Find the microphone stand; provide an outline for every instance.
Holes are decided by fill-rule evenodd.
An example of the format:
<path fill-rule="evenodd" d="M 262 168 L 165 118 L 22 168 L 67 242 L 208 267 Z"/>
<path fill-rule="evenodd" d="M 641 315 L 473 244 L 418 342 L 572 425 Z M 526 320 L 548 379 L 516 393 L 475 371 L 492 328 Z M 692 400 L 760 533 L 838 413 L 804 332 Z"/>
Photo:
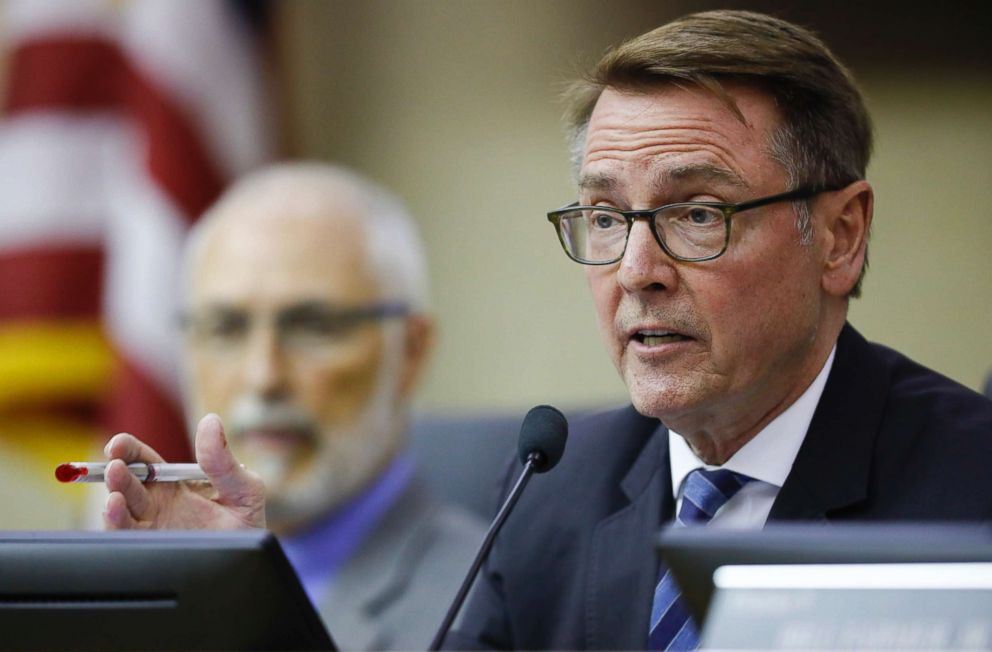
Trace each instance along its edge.
<path fill-rule="evenodd" d="M 534 472 L 544 465 L 544 455 L 538 451 L 532 451 L 527 457 L 523 470 L 514 486 L 511 490 L 486 534 L 482 544 L 458 592 L 434 638 L 427 651 L 435 652 L 441 649 L 445 638 L 466 597 L 475 579 L 493 544 L 494 539 L 511 511 Z"/>

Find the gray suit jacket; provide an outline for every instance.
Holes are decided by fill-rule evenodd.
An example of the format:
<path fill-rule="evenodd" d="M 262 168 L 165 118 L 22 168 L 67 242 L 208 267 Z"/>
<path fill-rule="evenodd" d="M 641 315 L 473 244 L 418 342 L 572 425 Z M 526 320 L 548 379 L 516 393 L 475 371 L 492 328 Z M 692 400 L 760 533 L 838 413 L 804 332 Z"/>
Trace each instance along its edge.
<path fill-rule="evenodd" d="M 346 562 L 337 575 L 329 594 L 318 609 L 331 635 L 341 650 L 422 650 L 427 648 L 474 557 L 485 533 L 485 526 L 468 512 L 443 504 L 434 498 L 416 478 L 383 517 L 353 557 Z"/>

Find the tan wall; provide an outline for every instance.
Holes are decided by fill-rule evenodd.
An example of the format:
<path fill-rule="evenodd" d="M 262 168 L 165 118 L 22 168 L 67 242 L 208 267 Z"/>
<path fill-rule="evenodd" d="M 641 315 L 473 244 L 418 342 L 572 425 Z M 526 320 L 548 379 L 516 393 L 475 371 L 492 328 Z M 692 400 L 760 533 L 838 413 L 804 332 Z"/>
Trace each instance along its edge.
<path fill-rule="evenodd" d="M 864 298 L 853 306 L 850 317 L 868 336 L 911 354 L 914 358 L 976 389 L 992 367 L 992 110 L 992 87 L 987 80 L 957 77 L 951 73 L 920 78 L 905 74 L 865 79 L 877 128 L 877 154 L 868 174 L 877 194 L 869 276 Z"/>
<path fill-rule="evenodd" d="M 289 73 L 287 105 L 296 152 L 308 156 L 337 160 L 361 169 L 401 193 L 420 220 L 430 254 L 436 307 L 441 326 L 438 351 L 420 400 L 427 408 L 522 408 L 541 401 L 571 406 L 611 404 L 626 395 L 599 343 L 581 269 L 563 256 L 543 212 L 573 199 L 556 97 L 560 85 L 581 62 L 593 61 L 608 44 L 657 24 L 657 16 L 638 2 L 479 2 L 379 0 L 359 3 L 290 2 L 282 7 L 285 65 Z M 974 388 L 992 366 L 992 262 L 992 111 L 992 89 L 987 76 L 877 68 L 858 69 L 876 121 L 878 142 L 869 177 L 877 189 L 876 219 L 865 298 L 852 309 L 853 322 L 872 338 L 884 341 Z"/>

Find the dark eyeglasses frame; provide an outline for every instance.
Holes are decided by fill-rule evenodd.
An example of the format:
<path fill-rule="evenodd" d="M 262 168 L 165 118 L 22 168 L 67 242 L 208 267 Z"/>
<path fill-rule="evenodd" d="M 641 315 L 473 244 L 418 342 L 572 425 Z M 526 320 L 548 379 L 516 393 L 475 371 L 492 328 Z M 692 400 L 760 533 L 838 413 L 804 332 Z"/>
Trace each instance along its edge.
<path fill-rule="evenodd" d="M 398 301 L 387 301 L 365 305 L 337 308 L 331 310 L 331 317 L 338 324 L 346 330 L 364 322 L 388 319 L 407 316 L 412 311 L 407 303 Z M 184 312 L 179 315 L 179 324 L 182 329 L 188 331 L 196 325 L 197 319 L 188 313 Z M 276 320 L 277 324 L 285 320 L 285 316 L 278 316 Z"/>
<path fill-rule="evenodd" d="M 656 241 L 669 257 L 682 262 L 700 262 L 716 259 L 725 253 L 730 241 L 732 217 L 737 213 L 779 202 L 805 200 L 822 193 L 836 190 L 840 187 L 815 188 L 811 187 L 803 187 L 790 191 L 737 203 L 709 202 L 681 202 L 670 204 L 647 210 L 622 210 L 610 207 L 580 205 L 576 202 L 547 213 L 547 218 L 554 226 L 561 245 L 567 256 L 575 262 L 586 265 L 607 265 L 615 263 L 623 258 L 633 224 L 636 219 L 647 219 L 651 231 Z M 721 249 L 715 254 L 698 258 L 679 256 L 670 251 L 656 229 L 654 218 L 657 213 L 672 208 L 698 206 L 716 208 L 724 214 L 725 236 Z M 608 210 L 625 218 L 627 225 L 627 233 L 624 243 L 624 248 L 618 257 L 605 261 L 590 261 L 578 258 L 570 253 L 563 237 L 560 221 L 565 214 L 584 209 L 589 210 Z"/>

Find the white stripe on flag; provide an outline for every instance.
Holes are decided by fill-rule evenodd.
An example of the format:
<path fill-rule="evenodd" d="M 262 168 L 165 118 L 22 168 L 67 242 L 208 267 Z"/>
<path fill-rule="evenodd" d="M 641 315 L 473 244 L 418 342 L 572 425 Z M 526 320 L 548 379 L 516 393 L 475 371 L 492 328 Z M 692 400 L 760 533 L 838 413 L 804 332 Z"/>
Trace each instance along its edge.
<path fill-rule="evenodd" d="M 94 244 L 102 240 L 106 211 L 102 162 L 105 151 L 121 147 L 121 120 L 112 116 L 83 117 L 61 112 L 30 112 L 0 122 L 0 218 L 0 249 L 14 249 L 41 244 L 75 243 Z"/>
<path fill-rule="evenodd" d="M 258 71 L 260 67 L 259 57 L 249 38 L 247 27 L 232 12 L 228 2 L 177 2 L 173 0 L 147 0 L 137 4 L 125 16 L 127 24 L 122 36 L 122 44 L 130 60 L 150 78 L 158 83 L 184 106 L 226 177 L 233 178 L 259 165 L 271 157 L 273 146 L 270 135 L 270 109 Z"/>
<path fill-rule="evenodd" d="M 144 135 L 128 128 L 129 138 L 119 139 L 117 152 L 108 150 L 105 165 L 108 210 L 106 239 L 107 269 L 105 284 L 105 318 L 108 329 L 119 348 L 162 384 L 162 388 L 178 399 L 178 377 L 177 356 L 179 345 L 176 323 L 178 296 L 179 259 L 188 222 L 174 203 L 145 172 L 143 165 Z"/>
<path fill-rule="evenodd" d="M 3 29 L 5 47 L 8 51 L 20 42 L 40 39 L 50 34 L 97 35 L 104 35 L 109 39 L 115 38 L 117 27 L 116 22 L 119 12 L 114 6 L 120 3 L 103 0 L 7 0 L 3 9 L 3 19 L 0 25 Z"/>

